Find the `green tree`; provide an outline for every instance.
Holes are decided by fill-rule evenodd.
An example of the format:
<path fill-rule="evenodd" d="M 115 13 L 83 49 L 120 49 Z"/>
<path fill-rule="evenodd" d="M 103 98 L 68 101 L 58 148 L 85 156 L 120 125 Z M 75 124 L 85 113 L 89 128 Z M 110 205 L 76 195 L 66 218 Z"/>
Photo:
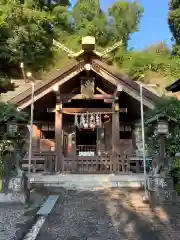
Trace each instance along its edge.
<path fill-rule="evenodd" d="M 111 37 L 111 41 L 114 42 L 119 41 L 121 38 L 127 48 L 128 42 L 128 41 L 133 33 L 138 31 L 139 29 L 139 25 L 141 17 L 143 13 L 143 8 L 135 1 L 130 2 L 126 1 L 116 1 L 109 9 L 109 19 L 110 19 L 108 28 Z"/>
<path fill-rule="evenodd" d="M 79 41 L 80 41 L 83 36 L 85 36 L 90 35 L 95 37 L 96 39 L 97 44 L 103 46 L 108 43 L 107 42 L 107 33 L 106 28 L 107 22 L 107 18 L 105 14 L 101 9 L 99 0 L 78 0 L 74 7 L 73 6 L 72 15 L 75 34 L 77 37 Z"/>
<path fill-rule="evenodd" d="M 36 0 L 23 0 L 25 1 L 17 0 L 2 0 L 0 3 L 0 49 L 1 71 L 12 74 L 12 70 L 16 69 L 17 71 L 20 62 L 22 61 L 33 70 L 38 70 L 43 68 L 48 65 L 51 61 L 53 57 L 52 46 L 52 40 L 54 33 L 59 31 L 66 27 L 67 18 L 65 18 L 65 14 L 62 14 L 62 8 L 64 12 L 67 12 L 67 7 L 65 6 L 58 5 L 58 2 L 63 2 L 58 0 L 56 4 L 52 4 L 53 8 L 48 7 L 46 1 Z M 55 25 L 55 30 L 51 27 Z M 62 20 L 64 17 L 64 23 Z M 65 1 L 62 3 L 65 4 Z M 61 10 L 58 10 L 59 7 Z"/>
<path fill-rule="evenodd" d="M 169 27 L 173 37 L 174 44 L 173 49 L 173 53 L 179 55 L 180 55 L 180 0 L 171 0 L 169 4 L 169 12 L 168 21 Z"/>
<path fill-rule="evenodd" d="M 138 31 L 139 24 L 143 11 L 142 7 L 138 3 L 134 1 L 130 3 L 125 1 L 116 1 L 109 9 L 107 14 L 103 12 L 100 6 L 100 0 L 78 0 L 73 8 L 72 13 L 74 28 L 77 35 L 79 35 L 79 40 L 83 36 L 87 35 L 91 35 L 96 37 L 97 44 L 102 47 L 109 45 L 111 45 L 116 42 L 120 40 L 124 41 L 125 46 L 127 46 L 127 43 L 130 38 L 132 33 Z"/>

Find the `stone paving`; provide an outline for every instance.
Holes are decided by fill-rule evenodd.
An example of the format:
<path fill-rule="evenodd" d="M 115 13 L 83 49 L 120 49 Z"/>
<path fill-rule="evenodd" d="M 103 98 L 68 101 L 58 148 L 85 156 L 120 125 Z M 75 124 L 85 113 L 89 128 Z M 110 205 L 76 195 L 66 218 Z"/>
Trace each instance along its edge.
<path fill-rule="evenodd" d="M 135 196 L 140 196 L 139 193 L 132 193 L 125 189 L 101 189 L 94 191 L 84 191 L 68 190 L 62 189 L 60 193 L 59 201 L 46 221 L 37 238 L 37 240 L 44 240 L 48 239 L 55 240 L 61 239 L 62 240 L 125 240 L 160 240 L 157 236 L 157 231 L 154 227 L 151 221 L 148 220 L 148 216 L 144 217 L 139 210 L 135 208 L 134 204 L 140 208 L 144 206 L 138 206 L 138 198 L 135 203 L 131 200 Z"/>

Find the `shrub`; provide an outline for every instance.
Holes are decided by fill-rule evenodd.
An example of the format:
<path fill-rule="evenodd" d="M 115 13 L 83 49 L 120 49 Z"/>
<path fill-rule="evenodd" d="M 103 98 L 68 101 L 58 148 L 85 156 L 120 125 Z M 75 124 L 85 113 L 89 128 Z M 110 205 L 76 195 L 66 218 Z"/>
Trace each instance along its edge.
<path fill-rule="evenodd" d="M 0 143 L 0 178 L 2 178 L 3 174 L 4 167 L 4 163 L 6 156 L 12 152 L 13 150 L 14 152 L 13 143 L 14 142 L 7 140 L 2 140 Z"/>
<path fill-rule="evenodd" d="M 180 157 L 176 158 L 173 162 L 173 167 L 171 173 L 172 178 L 173 176 L 174 182 L 175 185 L 180 182 Z"/>

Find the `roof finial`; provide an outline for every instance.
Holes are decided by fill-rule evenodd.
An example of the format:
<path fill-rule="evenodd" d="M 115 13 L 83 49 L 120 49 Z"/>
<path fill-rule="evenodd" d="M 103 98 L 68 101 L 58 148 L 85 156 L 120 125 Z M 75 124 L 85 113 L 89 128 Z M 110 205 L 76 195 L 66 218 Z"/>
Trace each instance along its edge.
<path fill-rule="evenodd" d="M 83 37 L 82 40 L 82 50 L 87 51 L 91 51 L 95 50 L 95 37 L 89 36 L 85 36 L 87 37 Z"/>

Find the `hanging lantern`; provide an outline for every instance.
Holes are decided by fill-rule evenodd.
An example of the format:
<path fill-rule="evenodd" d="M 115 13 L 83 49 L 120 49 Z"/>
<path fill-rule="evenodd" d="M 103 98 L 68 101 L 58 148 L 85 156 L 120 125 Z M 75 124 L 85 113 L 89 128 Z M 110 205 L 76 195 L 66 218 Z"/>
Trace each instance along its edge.
<path fill-rule="evenodd" d="M 90 116 L 89 127 L 91 128 L 95 128 L 94 117 L 92 113 Z"/>

